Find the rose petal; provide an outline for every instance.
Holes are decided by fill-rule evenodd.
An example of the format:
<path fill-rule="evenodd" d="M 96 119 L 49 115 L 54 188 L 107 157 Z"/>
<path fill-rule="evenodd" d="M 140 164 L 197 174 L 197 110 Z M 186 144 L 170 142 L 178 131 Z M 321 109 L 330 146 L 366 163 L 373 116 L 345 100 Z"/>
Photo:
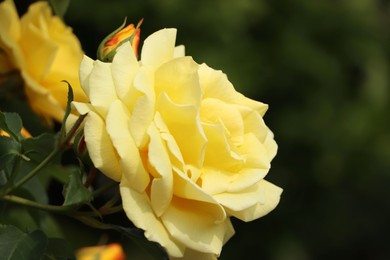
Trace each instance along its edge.
<path fill-rule="evenodd" d="M 218 255 L 220 254 L 224 240 L 226 230 L 224 222 L 216 224 L 214 217 L 210 215 L 204 203 L 200 203 L 196 201 L 187 200 L 174 197 L 169 207 L 161 218 L 165 226 L 171 235 L 176 239 L 190 248 L 196 250 L 206 253 L 212 253 Z"/>
<path fill-rule="evenodd" d="M 186 163 L 199 167 L 203 164 L 204 156 L 204 151 L 207 140 L 201 127 L 197 108 L 191 105 L 179 105 L 172 102 L 167 95 L 163 93 L 160 97 L 157 103 L 157 111 L 159 111 L 164 122 L 180 148 L 181 153 Z"/>
<path fill-rule="evenodd" d="M 243 141 L 244 126 L 241 114 L 233 105 L 229 105 L 222 101 L 214 98 L 208 98 L 202 100 L 201 111 L 200 113 L 202 122 L 217 123 L 218 121 L 222 121 L 224 126 L 229 132 L 230 136 L 230 140 L 237 146 L 242 145 Z"/>
<path fill-rule="evenodd" d="M 112 79 L 114 83 L 117 95 L 125 104 L 130 100 L 130 90 L 133 84 L 134 78 L 137 73 L 139 69 L 139 65 L 136 57 L 135 56 L 134 51 L 129 41 L 121 45 L 117 50 L 117 52 L 113 59 L 111 68 L 112 74 Z"/>
<path fill-rule="evenodd" d="M 155 76 L 155 86 L 156 98 L 162 93 L 166 93 L 173 102 L 177 104 L 191 104 L 197 107 L 199 107 L 201 99 L 201 89 L 199 84 L 198 71 L 198 66 L 191 57 L 184 57 L 180 58 L 177 58 L 164 64 L 156 71 Z"/>
<path fill-rule="evenodd" d="M 216 98 L 221 100 L 227 103 L 234 104 L 244 105 L 249 107 L 257 111 L 262 115 L 264 114 L 268 107 L 266 104 L 247 98 L 240 93 L 235 90 L 233 86 L 228 79 L 226 75 L 221 71 L 212 69 L 205 64 L 201 64 L 199 67 L 199 75 L 203 92 L 203 98 Z"/>
<path fill-rule="evenodd" d="M 0 16 L 2 21 L 0 24 L 0 31 L 2 32 L 0 35 L 0 48 L 4 49 L 5 51 L 9 52 L 9 57 L 13 57 L 13 65 L 20 67 L 24 67 L 24 62 L 22 54 L 20 50 L 17 46 L 15 42 L 19 41 L 21 33 L 19 18 L 14 2 L 11 0 L 6 0 L 0 4 Z"/>
<path fill-rule="evenodd" d="M 89 96 L 91 103 L 102 117 L 106 116 L 108 109 L 111 103 L 118 98 L 116 94 L 115 88 L 114 84 L 112 80 L 111 67 L 111 63 L 104 63 L 100 61 L 95 61 L 94 66 L 91 72 L 89 79 Z"/>
<path fill-rule="evenodd" d="M 201 186 L 208 194 L 213 195 L 226 192 L 238 192 L 254 185 L 258 182 L 263 179 L 266 174 L 267 174 L 268 170 L 254 169 L 243 169 L 236 173 L 229 172 L 214 168 L 204 168 L 203 173 L 201 177 L 202 181 L 202 185 Z"/>
<path fill-rule="evenodd" d="M 139 71 L 134 81 L 134 88 L 138 93 L 132 93 L 131 99 L 134 100 L 129 103 L 128 106 L 132 106 L 132 114 L 130 124 L 130 130 L 135 142 L 140 149 L 145 146 L 147 141 L 147 137 L 146 132 L 148 127 L 152 121 L 155 108 L 155 96 L 153 91 L 154 85 L 154 77 L 153 72 L 150 67 L 143 66 Z"/>
<path fill-rule="evenodd" d="M 185 174 L 179 171 L 173 171 L 174 181 L 174 193 L 175 197 L 185 199 L 189 202 L 190 201 L 194 204 L 201 205 L 202 211 L 207 211 L 209 216 L 212 216 L 215 223 L 221 223 L 226 219 L 226 215 L 225 211 L 222 206 L 218 204 L 216 200 L 209 194 L 208 194 L 200 187 L 195 183 Z"/>
<path fill-rule="evenodd" d="M 224 206 L 229 215 L 236 217 L 244 221 L 251 221 L 255 219 L 259 218 L 267 214 L 275 208 L 279 202 L 282 189 L 275 185 L 265 180 L 261 180 L 260 182 L 245 191 L 240 191 L 240 193 L 225 193 L 214 195 L 214 198 Z"/>
<path fill-rule="evenodd" d="M 115 151 L 109 136 L 106 131 L 106 127 L 104 122 L 98 114 L 92 111 L 89 111 L 85 124 L 84 130 L 85 136 L 85 141 L 88 149 L 89 155 L 95 167 L 102 171 L 110 178 L 116 181 L 120 181 L 122 174 L 118 156 Z"/>
<path fill-rule="evenodd" d="M 233 144 L 229 141 L 227 135 L 226 130 L 222 124 L 223 123 L 216 124 L 212 124 L 202 123 L 202 126 L 208 141 L 205 154 L 205 158 L 204 162 L 205 166 L 213 167 L 219 169 L 231 171 L 239 171 L 243 166 L 245 161 L 242 157 L 237 154 L 237 150 Z"/>
<path fill-rule="evenodd" d="M 174 58 L 184 57 L 185 55 L 185 46 L 183 45 L 178 45 L 180 46 L 176 46 L 174 49 Z"/>
<path fill-rule="evenodd" d="M 184 252 L 185 247 L 180 243 L 175 241 L 168 232 L 164 226 L 159 218 L 157 218 L 150 204 L 149 199 L 146 193 L 140 193 L 130 188 L 128 183 L 125 178 L 123 178 L 120 187 L 120 191 L 123 204 L 123 208 L 127 216 L 132 222 L 135 226 L 144 230 L 145 230 L 145 237 L 149 240 L 157 242 L 163 247 L 167 250 L 168 254 L 173 257 L 182 257 Z"/>
<path fill-rule="evenodd" d="M 248 168 L 269 169 L 270 167 L 270 160 L 268 152 L 265 146 L 258 140 L 254 134 L 250 133 L 244 135 L 244 143 L 237 149 L 239 149 L 239 153 L 245 158 L 245 167 Z"/>
<path fill-rule="evenodd" d="M 150 180 L 148 172 L 145 169 L 138 149 L 129 131 L 130 114 L 120 100 L 115 100 L 112 104 L 109 109 L 106 120 L 106 126 L 107 132 L 117 153 L 121 157 L 119 161 L 122 169 L 122 171 L 132 188 L 140 192 L 144 191 L 148 185 Z"/>
<path fill-rule="evenodd" d="M 174 54 L 174 50 L 176 37 L 176 29 L 163 29 L 154 33 L 145 39 L 142 49 L 141 56 L 141 61 L 143 65 L 150 65 L 156 68 L 162 64 L 172 59 Z"/>
<path fill-rule="evenodd" d="M 89 78 L 94 66 L 94 61 L 90 58 L 88 56 L 84 55 L 83 59 L 81 61 L 79 70 L 79 74 L 81 85 L 82 88 L 87 96 L 91 95 L 90 94 L 89 87 Z"/>
<path fill-rule="evenodd" d="M 161 138 L 160 134 L 154 124 L 151 124 L 148 130 L 148 135 L 150 136 L 150 140 L 148 152 L 148 157 L 150 165 L 157 174 L 152 181 L 150 194 L 152 208 L 153 208 L 155 213 L 158 217 L 162 215 L 168 207 L 171 201 L 173 193 L 173 188 L 172 167 L 166 146 Z"/>

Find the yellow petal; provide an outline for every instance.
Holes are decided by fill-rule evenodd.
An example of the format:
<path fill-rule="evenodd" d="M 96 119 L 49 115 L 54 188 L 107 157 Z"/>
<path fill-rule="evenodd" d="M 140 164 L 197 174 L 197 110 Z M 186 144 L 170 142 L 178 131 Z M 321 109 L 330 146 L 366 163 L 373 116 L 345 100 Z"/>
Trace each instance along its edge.
<path fill-rule="evenodd" d="M 0 39 L 0 48 L 7 52 L 8 59 L 12 59 L 11 60 L 14 66 L 19 67 L 24 67 L 24 60 L 20 49 L 17 44 L 20 38 L 21 32 L 19 17 L 15 6 L 13 0 L 6 0 L 0 4 L 0 32 L 1 30 Z"/>
<path fill-rule="evenodd" d="M 264 178 L 268 171 L 269 170 L 253 169 L 243 169 L 236 173 L 229 172 L 214 168 L 204 168 L 201 176 L 202 182 L 201 186 L 208 194 L 213 195 L 226 192 L 239 192 L 248 188 L 254 185 Z"/>
<path fill-rule="evenodd" d="M 172 102 L 166 94 L 162 94 L 158 100 L 157 111 L 159 111 L 163 120 L 169 131 L 175 139 L 179 147 L 185 162 L 200 168 L 203 163 L 204 157 L 204 151 L 207 140 L 202 129 L 200 122 L 197 108 L 191 105 L 179 105 Z"/>
<path fill-rule="evenodd" d="M 120 191 L 124 210 L 127 216 L 132 222 L 135 226 L 144 230 L 145 230 L 145 236 L 148 240 L 157 242 L 166 249 L 169 255 L 173 257 L 182 257 L 184 252 L 184 246 L 180 243 L 176 242 L 170 235 L 164 226 L 161 222 L 159 218 L 157 218 L 150 204 L 149 198 L 146 193 L 140 193 L 130 188 L 128 183 L 124 177 L 121 182 L 120 187 Z"/>
<path fill-rule="evenodd" d="M 106 126 L 104 122 L 98 114 L 92 111 L 89 111 L 87 118 L 85 122 L 84 132 L 85 136 L 85 140 L 88 150 L 91 159 L 95 167 L 100 170 L 106 175 L 110 178 L 116 181 L 120 181 L 122 174 L 118 156 L 115 151 L 112 143 L 109 136 L 106 131 Z"/>
<path fill-rule="evenodd" d="M 112 80 L 111 68 L 111 64 L 107 63 L 104 63 L 100 61 L 95 61 L 94 67 L 90 74 L 89 81 L 89 96 L 91 103 L 96 109 L 102 117 L 106 116 L 108 109 L 112 102 L 118 98 L 116 94 L 115 88 L 114 84 Z"/>
<path fill-rule="evenodd" d="M 166 142 L 167 148 L 169 152 L 172 165 L 184 172 L 184 160 L 181 153 L 180 149 L 176 142 L 175 138 L 170 133 L 168 128 L 165 124 L 159 112 L 157 112 L 154 118 L 154 122 L 156 126 L 161 134 L 161 138 Z"/>
<path fill-rule="evenodd" d="M 176 29 L 163 29 L 154 33 L 145 39 L 142 49 L 141 56 L 141 61 L 143 65 L 150 65 L 156 68 L 162 64 L 172 59 L 174 55 L 174 51 L 176 36 Z"/>
<path fill-rule="evenodd" d="M 244 159 L 238 155 L 235 147 L 230 141 L 227 136 L 228 134 L 222 124 L 223 123 L 215 124 L 202 123 L 203 129 L 205 133 L 206 137 L 208 141 L 205 154 L 205 159 L 204 164 L 207 166 L 214 167 L 218 169 L 233 171 L 239 171 L 244 164 Z"/>
<path fill-rule="evenodd" d="M 175 197 L 180 198 L 186 199 L 187 202 L 199 206 L 203 211 L 207 211 L 209 216 L 212 216 L 214 223 L 220 223 L 226 219 L 226 215 L 225 211 L 210 194 L 208 194 L 188 177 L 187 175 L 181 172 L 177 171 L 173 171 L 174 181 L 174 193 Z"/>
<path fill-rule="evenodd" d="M 84 55 L 82 60 L 81 61 L 79 71 L 79 76 L 81 84 L 81 86 L 87 96 L 91 95 L 90 94 L 89 87 L 89 78 L 94 66 L 94 61 L 90 58 L 88 56 Z"/>
<path fill-rule="evenodd" d="M 14 40 L 19 38 L 20 36 L 20 28 L 19 17 L 14 3 L 13 0 L 4 0 L 0 5 L 0 14 L 1 20 L 0 27 L 2 34 L 1 32 L 0 38 L 5 41 Z"/>
<path fill-rule="evenodd" d="M 129 41 L 121 45 L 117 50 L 117 52 L 113 59 L 111 68 L 112 70 L 112 76 L 118 97 L 126 104 L 130 98 L 129 96 L 130 92 L 130 88 L 132 87 L 135 75 L 136 75 L 139 69 L 139 66 L 132 47 Z"/>
<path fill-rule="evenodd" d="M 237 193 L 224 193 L 213 196 L 225 207 L 227 212 L 232 216 L 236 217 L 244 221 L 251 221 L 255 219 L 259 218 L 267 214 L 275 208 L 279 202 L 282 189 L 275 185 L 265 180 L 262 180 L 255 185 L 255 186 L 248 189 L 244 192 L 244 191 Z"/>
<path fill-rule="evenodd" d="M 237 104 L 247 106 L 257 111 L 262 115 L 264 114 L 268 107 L 267 105 L 257 101 L 247 98 L 240 93 L 235 90 L 233 86 L 228 79 L 226 75 L 221 71 L 212 69 L 205 64 L 199 65 L 199 75 L 204 95 L 204 98 L 216 98 L 230 104 Z"/>
<path fill-rule="evenodd" d="M 77 110 L 79 114 L 83 115 L 89 113 L 87 112 L 92 111 L 96 112 L 91 104 L 87 103 L 75 102 L 74 100 L 71 104 L 73 108 Z"/>
<path fill-rule="evenodd" d="M 202 122 L 217 123 L 218 121 L 222 121 L 224 126 L 228 130 L 230 135 L 230 139 L 234 144 L 236 146 L 243 144 L 244 125 L 242 117 L 239 111 L 234 106 L 226 104 L 226 103 L 218 99 L 212 98 L 208 98 L 203 100 L 202 99 L 201 112 L 201 118 Z"/>
<path fill-rule="evenodd" d="M 244 141 L 243 145 L 238 148 L 240 152 L 245 159 L 245 167 L 248 168 L 253 168 L 264 169 L 268 170 L 270 167 L 270 158 L 267 150 L 265 146 L 261 143 L 259 141 L 254 134 L 250 133 L 249 133 L 244 136 Z"/>
<path fill-rule="evenodd" d="M 170 206 L 161 218 L 169 233 L 176 239 L 188 247 L 192 249 L 206 253 L 212 253 L 218 255 L 220 254 L 224 240 L 226 230 L 224 222 L 216 224 L 213 216 L 211 216 L 207 210 L 207 205 L 194 201 L 182 199 L 174 197 Z"/>
<path fill-rule="evenodd" d="M 21 41 L 20 46 L 23 52 L 29 74 L 37 80 L 42 80 L 46 77 L 55 58 L 55 56 L 59 48 L 54 42 L 50 40 L 37 28 L 33 24 L 24 22 L 22 28 L 23 38 L 30 40 L 26 41 Z"/>
<path fill-rule="evenodd" d="M 191 104 L 197 107 L 199 107 L 201 99 L 201 89 L 199 84 L 198 71 L 198 66 L 191 57 L 184 57 L 180 58 L 177 58 L 164 64 L 156 71 L 155 78 L 155 84 L 156 98 L 162 93 L 166 93 L 173 102 L 177 104 Z"/>
<path fill-rule="evenodd" d="M 24 71 L 22 71 L 21 75 L 25 82 L 28 86 L 25 90 L 28 101 L 31 107 L 35 112 L 43 117 L 48 120 L 50 118 L 54 118 L 59 121 L 62 121 L 65 111 L 59 101 L 54 98 L 47 89 L 43 88 L 40 84 L 33 79 L 29 74 Z"/>
<path fill-rule="evenodd" d="M 268 156 L 271 161 L 275 156 L 276 156 L 278 148 L 277 144 L 274 139 L 274 135 L 272 131 L 267 128 L 268 129 L 266 137 L 264 141 L 264 146 L 265 146 L 268 153 Z"/>
<path fill-rule="evenodd" d="M 174 58 L 184 57 L 185 55 L 185 46 L 183 45 L 178 45 L 180 46 L 176 46 L 174 50 Z"/>
<path fill-rule="evenodd" d="M 130 97 L 132 101 L 126 105 L 131 107 L 132 114 L 130 124 L 130 130 L 135 142 L 140 149 L 145 146 L 147 142 L 147 137 L 146 132 L 148 127 L 152 121 L 155 108 L 155 98 L 153 89 L 154 87 L 154 79 L 153 72 L 150 67 L 142 66 L 134 80 L 134 87 Z"/>
<path fill-rule="evenodd" d="M 138 149 L 131 135 L 129 130 L 130 114 L 120 100 L 115 100 L 112 104 L 109 109 L 106 120 L 106 129 L 114 147 L 116 152 L 120 158 L 119 162 L 123 173 L 125 176 L 132 188 L 140 192 L 145 190 L 149 183 L 149 174 L 145 169 Z"/>
<path fill-rule="evenodd" d="M 160 217 L 165 211 L 169 205 L 171 201 L 173 193 L 173 185 L 172 168 L 168 154 L 167 149 L 163 141 L 160 136 L 161 135 L 153 123 L 148 130 L 148 135 L 150 136 L 150 140 L 148 152 L 148 156 L 150 165 L 159 176 L 155 176 L 152 182 L 150 194 L 152 208 L 153 208 L 156 215 Z"/>

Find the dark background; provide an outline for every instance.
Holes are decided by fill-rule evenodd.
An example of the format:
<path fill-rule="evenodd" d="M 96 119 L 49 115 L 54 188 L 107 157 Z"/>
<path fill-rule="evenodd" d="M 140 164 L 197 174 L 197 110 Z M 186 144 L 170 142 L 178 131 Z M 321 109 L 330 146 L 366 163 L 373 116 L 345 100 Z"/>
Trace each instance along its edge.
<path fill-rule="evenodd" d="M 264 120 L 274 132 L 279 146 L 279 150 L 267 179 L 284 189 L 279 206 L 267 216 L 249 223 L 233 220 L 237 234 L 225 245 L 220 259 L 262 259 L 281 260 L 332 259 L 390 259 L 389 235 L 390 229 L 390 118 L 389 113 L 390 5 L 387 1 L 373 0 L 218 0 L 147 0 L 141 1 L 99 0 L 72 0 L 64 20 L 72 26 L 86 53 L 95 59 L 96 49 L 101 40 L 120 25 L 126 15 L 129 23 L 136 23 L 143 17 L 141 42 L 154 31 L 166 27 L 174 27 L 178 29 L 177 43 L 186 45 L 186 54 L 193 56 L 198 63 L 205 62 L 213 68 L 223 70 L 238 90 L 247 96 L 271 105 Z"/>

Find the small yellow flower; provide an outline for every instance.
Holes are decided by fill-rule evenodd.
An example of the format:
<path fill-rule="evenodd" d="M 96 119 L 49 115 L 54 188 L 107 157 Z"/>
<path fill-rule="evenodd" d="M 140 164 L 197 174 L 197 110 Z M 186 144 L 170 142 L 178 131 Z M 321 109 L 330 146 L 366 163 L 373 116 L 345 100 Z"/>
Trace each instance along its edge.
<path fill-rule="evenodd" d="M 235 217 L 244 221 L 250 221 L 266 215 L 277 206 L 282 189 L 264 179 L 270 168 L 270 164 L 277 151 L 277 146 L 272 133 L 263 120 L 268 105 L 250 99 L 237 92 L 224 73 L 213 69 L 205 64 L 197 64 L 190 56 L 184 56 L 184 46 L 175 47 L 176 29 L 163 29 L 149 36 L 144 42 L 139 61 L 128 42 L 119 47 L 111 63 L 95 61 L 85 56 L 80 67 L 80 77 L 82 86 L 91 103 L 72 102 L 80 114 L 88 114 L 85 121 L 84 133 L 86 145 L 93 164 L 110 178 L 119 182 L 124 211 L 135 226 L 145 230 L 145 235 L 149 240 L 158 242 L 166 249 L 171 258 L 200 259 L 214 259 L 221 253 L 222 247 L 235 232 L 229 217 Z"/>
<path fill-rule="evenodd" d="M 79 260 L 123 260 L 127 259 L 120 244 L 116 243 L 101 246 L 85 247 L 78 250 L 77 249 L 76 255 L 76 259 Z"/>
<path fill-rule="evenodd" d="M 6 0 L 0 4 L 0 73 L 5 73 L 15 70 L 19 70 L 24 82 L 24 90 L 28 101 L 33 110 L 44 118 L 49 124 L 53 119 L 60 122 L 62 119 L 66 108 L 68 87 L 62 80 L 68 81 L 73 88 L 74 95 L 74 99 L 80 101 L 84 102 L 88 100 L 80 87 L 78 76 L 79 65 L 83 56 L 83 52 L 77 37 L 73 34 L 71 29 L 64 24 L 59 17 L 52 15 L 51 10 L 48 3 L 42 1 L 32 4 L 29 8 L 26 14 L 19 18 L 13 0 Z"/>

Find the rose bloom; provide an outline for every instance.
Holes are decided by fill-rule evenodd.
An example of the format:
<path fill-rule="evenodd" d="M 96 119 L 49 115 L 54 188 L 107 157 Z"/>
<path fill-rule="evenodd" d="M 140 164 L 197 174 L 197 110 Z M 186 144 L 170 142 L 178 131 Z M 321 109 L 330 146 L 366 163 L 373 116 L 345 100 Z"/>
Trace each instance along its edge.
<path fill-rule="evenodd" d="M 79 41 L 73 33 L 71 29 L 64 24 L 59 17 L 51 15 L 50 5 L 46 2 L 37 2 L 31 5 L 26 14 L 19 18 L 14 4 L 12 0 L 6 0 L 0 4 L 0 73 L 6 73 L 15 70 L 19 70 L 24 82 L 24 88 L 27 99 L 33 110 L 49 122 L 53 119 L 61 122 L 66 108 L 68 87 L 62 80 L 68 81 L 72 86 L 74 93 L 74 99 L 80 101 L 87 102 L 87 99 L 80 86 L 78 78 L 79 65 L 82 58 L 83 54 Z"/>
<path fill-rule="evenodd" d="M 231 215 L 244 221 L 250 221 L 265 215 L 275 208 L 279 201 L 282 189 L 263 179 L 270 168 L 270 163 L 277 151 L 277 146 L 270 131 L 262 119 L 268 105 L 250 99 L 237 92 L 224 74 L 203 64 L 199 66 L 190 56 L 184 56 L 184 46 L 175 47 L 176 29 L 163 29 L 149 36 L 145 41 L 138 62 L 129 42 L 125 43 L 119 48 L 111 64 L 95 61 L 85 56 L 80 67 L 81 84 L 91 103 L 73 102 L 74 107 L 81 114 L 87 114 L 84 130 L 86 144 L 91 159 L 95 166 L 112 179 L 119 182 L 124 211 L 134 224 L 145 231 L 145 235 L 149 240 L 158 242 L 166 249 L 171 258 L 202 259 L 213 259 L 220 254 L 222 247 L 234 233 L 230 219 Z"/>

